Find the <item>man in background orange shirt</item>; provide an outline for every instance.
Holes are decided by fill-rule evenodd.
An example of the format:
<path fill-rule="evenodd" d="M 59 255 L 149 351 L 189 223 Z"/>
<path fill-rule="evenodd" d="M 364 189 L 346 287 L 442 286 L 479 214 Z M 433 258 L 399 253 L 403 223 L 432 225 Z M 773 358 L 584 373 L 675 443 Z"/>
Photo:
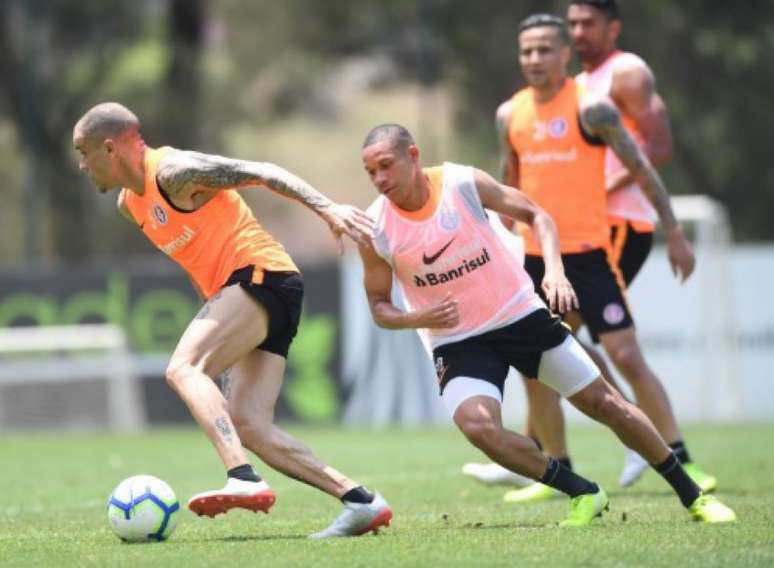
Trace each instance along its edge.
<path fill-rule="evenodd" d="M 198 515 L 214 516 L 235 507 L 267 512 L 276 499 L 274 493 L 249 462 L 244 448 L 250 449 L 269 466 L 342 500 L 345 509 L 328 528 L 310 536 L 317 538 L 358 535 L 388 524 L 393 514 L 384 499 L 318 460 L 307 447 L 274 424 L 274 409 L 282 385 L 288 352 L 299 323 L 304 286 L 297 268 L 283 248 L 257 222 L 236 189 L 263 186 L 304 204 L 327 222 L 340 244 L 343 233 L 362 243 L 370 237 L 371 220 L 356 208 L 334 203 L 303 180 L 273 164 L 245 161 L 165 147 L 157 149 L 147 147 L 140 133 L 140 122 L 130 110 L 117 103 L 103 103 L 87 111 L 74 126 L 73 143 L 81 156 L 79 166 L 102 193 L 119 187 L 118 209 L 160 249 L 185 269 L 205 304 L 181 337 L 165 373 L 169 385 L 179 394 L 215 448 L 228 473 L 225 488 L 193 495 L 187 506 Z M 225 374 L 229 380 L 225 398 L 213 380 Z"/>
<path fill-rule="evenodd" d="M 668 233 L 669 259 L 676 274 L 684 278 L 692 272 L 694 263 L 693 253 L 681 233 L 671 209 L 665 187 L 650 163 L 621 123 L 619 112 L 610 99 L 602 96 L 588 97 L 567 75 L 566 67 L 570 57 L 569 34 L 562 19 L 548 15 L 537 15 L 527 19 L 519 27 L 520 64 L 529 85 L 498 109 L 497 120 L 507 181 L 521 189 L 549 212 L 557 221 L 567 275 L 577 292 L 581 310 L 565 320 L 576 330 L 585 322 L 593 336 L 599 338 L 611 359 L 633 388 L 637 401 L 693 477 L 706 490 L 713 490 L 717 482 L 686 459 L 687 453 L 663 385 L 647 365 L 640 349 L 625 296 L 625 285 L 613 260 L 608 239 L 605 168 L 605 147 L 612 149 L 646 193 Z M 558 399 L 539 384 L 527 383 L 531 428 L 548 452 L 568 463 L 563 417 Z M 533 486 L 506 494 L 506 501 L 518 502 L 551 496 L 553 492 L 544 487 Z M 541 278 L 542 259 L 532 253 L 528 239 L 525 266 L 537 282 Z M 598 231 L 591 231 L 590 218 Z"/>

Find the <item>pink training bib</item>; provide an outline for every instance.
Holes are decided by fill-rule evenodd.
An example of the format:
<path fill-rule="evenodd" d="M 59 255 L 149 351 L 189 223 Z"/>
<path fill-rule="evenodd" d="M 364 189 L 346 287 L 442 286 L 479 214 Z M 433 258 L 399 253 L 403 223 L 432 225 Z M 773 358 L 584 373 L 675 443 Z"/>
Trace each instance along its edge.
<path fill-rule="evenodd" d="M 441 168 L 442 176 L 434 175 L 439 168 L 424 170 L 431 184 L 431 200 L 437 204 L 423 219 L 411 218 L 413 214 L 398 209 L 385 196 L 379 196 L 367 211 L 375 221 L 374 247 L 377 253 L 391 265 L 397 287 L 411 310 L 420 310 L 437 304 L 450 292 L 459 303 L 460 322 L 455 328 L 423 330 L 423 335 L 433 348 L 508 325 L 545 305 L 534 292 L 531 279 L 524 269 L 518 249 L 505 239 L 493 225 L 481 203 L 471 167 L 445 163 Z"/>
<path fill-rule="evenodd" d="M 654 224 L 658 219 L 657 213 L 652 205 L 638 184 L 632 184 L 608 194 L 608 214 L 621 218 Z M 638 56 L 628 52 L 616 51 L 598 67 L 590 72 L 582 72 L 575 77 L 576 82 L 585 87 L 587 92 L 602 95 L 609 95 L 615 66 L 628 61 L 646 66 L 645 62 Z M 608 147 L 606 154 L 605 174 L 609 178 L 626 168 L 612 150 Z M 638 144 L 642 147 L 643 141 L 641 134 L 637 131 L 633 120 L 627 116 L 622 114 L 622 118 L 624 125 Z"/>

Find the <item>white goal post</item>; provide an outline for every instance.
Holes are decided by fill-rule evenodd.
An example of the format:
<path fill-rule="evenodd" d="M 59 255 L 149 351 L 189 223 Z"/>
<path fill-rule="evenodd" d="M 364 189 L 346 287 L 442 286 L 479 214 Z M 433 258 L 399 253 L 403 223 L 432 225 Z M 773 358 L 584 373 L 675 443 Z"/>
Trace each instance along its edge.
<path fill-rule="evenodd" d="M 106 418 L 111 429 L 115 431 L 137 431 L 146 425 L 145 411 L 138 379 L 135 373 L 126 335 L 120 327 L 110 324 L 84 324 L 68 326 L 21 327 L 0 329 L 0 388 L 69 383 L 86 380 L 90 381 L 101 380 L 106 382 Z M 0 423 L 4 422 L 3 411 L 0 406 Z"/>
<path fill-rule="evenodd" d="M 703 337 L 701 364 L 701 374 L 714 384 L 714 388 L 700 389 L 699 394 L 699 404 L 704 410 L 704 418 L 739 419 L 743 418 L 743 406 L 740 382 L 733 298 L 732 261 L 733 245 L 730 222 L 725 207 L 719 202 L 705 195 L 684 195 L 671 198 L 675 215 L 680 222 L 693 228 L 693 242 L 697 259 L 696 284 L 698 297 L 694 298 L 702 308 L 697 311 L 697 328 Z"/>

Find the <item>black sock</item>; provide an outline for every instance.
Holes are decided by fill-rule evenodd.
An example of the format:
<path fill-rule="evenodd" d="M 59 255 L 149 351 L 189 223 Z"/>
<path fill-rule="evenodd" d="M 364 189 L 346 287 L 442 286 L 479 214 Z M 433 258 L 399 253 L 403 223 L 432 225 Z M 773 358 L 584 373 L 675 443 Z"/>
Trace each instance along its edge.
<path fill-rule="evenodd" d="M 257 482 L 261 480 L 260 478 L 251 464 L 243 464 L 227 471 L 227 476 L 230 478 L 240 479 L 240 480 Z"/>
<path fill-rule="evenodd" d="M 571 459 L 568 457 L 564 457 L 562 458 L 556 458 L 559 463 L 560 463 L 568 469 L 572 471 L 573 469 Z"/>
<path fill-rule="evenodd" d="M 683 441 L 679 440 L 669 444 L 669 446 L 681 464 L 691 463 L 691 459 L 688 451 Z"/>
<path fill-rule="evenodd" d="M 544 484 L 559 490 L 571 497 L 575 497 L 584 494 L 593 494 L 599 492 L 599 487 L 594 483 L 580 476 L 566 467 L 559 461 L 553 458 L 549 457 L 549 462 L 546 471 L 539 481 Z"/>
<path fill-rule="evenodd" d="M 689 507 L 701 494 L 701 490 L 685 471 L 680 462 L 675 454 L 671 454 L 663 463 L 652 466 L 672 487 L 678 495 L 682 503 L 685 507 Z"/>
<path fill-rule="evenodd" d="M 367 504 L 372 502 L 374 498 L 374 494 L 370 492 L 363 486 L 359 486 L 350 490 L 341 497 L 341 500 L 346 502 Z"/>

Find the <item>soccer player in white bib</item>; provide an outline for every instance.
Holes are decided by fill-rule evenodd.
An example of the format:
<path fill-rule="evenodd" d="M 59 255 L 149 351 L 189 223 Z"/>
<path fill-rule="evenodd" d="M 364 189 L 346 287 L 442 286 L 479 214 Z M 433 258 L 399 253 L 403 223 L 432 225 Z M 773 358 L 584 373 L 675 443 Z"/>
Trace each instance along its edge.
<path fill-rule="evenodd" d="M 703 495 L 648 418 L 610 386 L 574 338 L 539 298 L 517 254 L 500 237 L 488 220 L 486 208 L 530 225 L 543 251 L 546 268 L 541 286 L 553 310 L 561 312 L 577 308 L 577 298 L 564 273 L 555 223 L 517 189 L 501 184 L 480 169 L 448 163 L 423 170 L 412 134 L 400 125 L 383 124 L 371 130 L 363 143 L 362 157 L 366 171 L 380 195 L 367 211 L 376 224 L 371 246 L 359 246 L 364 268 L 364 284 L 373 318 L 379 326 L 390 329 L 417 329 L 432 347 L 441 396 L 455 424 L 475 447 L 501 466 L 563 492 L 571 498 L 570 513 L 561 526 L 586 526 L 609 506 L 604 489 L 541 452 L 533 440 L 504 428 L 501 417 L 503 386 L 509 367 L 554 389 L 586 415 L 610 427 L 623 443 L 643 455 L 673 488 L 694 519 L 707 522 L 734 521 L 735 513 L 712 496 Z M 401 291 L 409 309 L 401 311 L 392 301 L 393 282 Z"/>

